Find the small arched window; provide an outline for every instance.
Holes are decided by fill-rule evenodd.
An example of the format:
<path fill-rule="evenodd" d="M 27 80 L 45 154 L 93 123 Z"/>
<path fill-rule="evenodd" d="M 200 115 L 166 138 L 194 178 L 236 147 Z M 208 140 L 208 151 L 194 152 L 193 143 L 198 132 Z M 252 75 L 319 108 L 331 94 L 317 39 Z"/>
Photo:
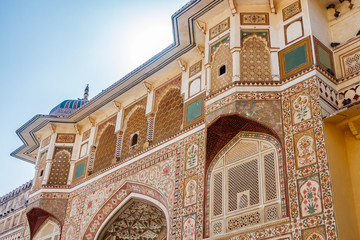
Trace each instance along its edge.
<path fill-rule="evenodd" d="M 138 133 L 136 133 L 132 135 L 131 140 L 131 147 L 132 147 L 138 144 Z"/>
<path fill-rule="evenodd" d="M 226 65 L 222 65 L 219 69 L 219 76 L 221 76 L 226 73 Z"/>
<path fill-rule="evenodd" d="M 275 147 L 271 142 L 263 140 L 243 137 L 229 144 L 218 156 L 211 173 L 210 187 L 211 187 L 210 195 L 211 211 L 210 217 L 211 223 L 211 235 L 216 235 L 242 229 L 242 228 L 265 223 L 273 221 L 281 218 L 281 210 L 280 183 L 277 152 Z"/>

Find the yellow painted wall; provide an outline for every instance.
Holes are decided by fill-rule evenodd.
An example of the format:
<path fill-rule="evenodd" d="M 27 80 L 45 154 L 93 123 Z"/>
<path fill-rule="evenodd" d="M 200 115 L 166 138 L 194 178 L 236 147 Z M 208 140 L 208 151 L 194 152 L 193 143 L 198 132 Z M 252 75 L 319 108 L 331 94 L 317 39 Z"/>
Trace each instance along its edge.
<path fill-rule="evenodd" d="M 359 187 L 360 181 L 360 175 L 359 171 L 360 163 L 360 140 L 355 139 L 348 129 L 344 130 L 341 129 L 334 124 L 325 122 L 325 134 L 332 186 L 337 226 L 338 233 L 340 239 L 348 240 L 355 239 L 353 240 L 360 239 L 359 231 L 360 215 L 360 200 L 359 202 L 360 191 Z"/>

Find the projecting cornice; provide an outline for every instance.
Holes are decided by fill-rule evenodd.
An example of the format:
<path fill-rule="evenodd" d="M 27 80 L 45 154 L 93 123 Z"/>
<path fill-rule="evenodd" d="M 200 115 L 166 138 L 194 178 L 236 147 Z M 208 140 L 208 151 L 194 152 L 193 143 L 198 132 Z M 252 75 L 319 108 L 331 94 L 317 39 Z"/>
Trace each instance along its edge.
<path fill-rule="evenodd" d="M 35 163 L 35 159 L 31 155 L 39 146 L 39 140 L 36 138 L 35 133 L 50 123 L 76 123 L 87 117 L 105 105 L 114 100 L 121 95 L 135 86 L 141 83 L 154 74 L 179 58 L 184 54 L 196 46 L 195 36 L 196 37 L 195 31 L 199 31 L 195 25 L 195 21 L 200 17 L 221 3 L 229 4 L 223 0 L 217 0 L 213 1 L 207 0 L 193 0 L 188 3 L 170 17 L 173 28 L 173 33 L 174 41 L 175 42 L 128 74 L 100 93 L 76 111 L 67 117 L 60 117 L 45 115 L 36 115 L 16 131 L 17 134 L 24 144 L 10 154 L 10 155 L 28 162 Z"/>

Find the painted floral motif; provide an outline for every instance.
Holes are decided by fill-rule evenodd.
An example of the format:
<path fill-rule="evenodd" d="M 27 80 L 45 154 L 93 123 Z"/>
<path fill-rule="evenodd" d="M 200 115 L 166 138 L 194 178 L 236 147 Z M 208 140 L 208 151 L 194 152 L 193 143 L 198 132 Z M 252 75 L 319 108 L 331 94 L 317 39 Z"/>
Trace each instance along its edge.
<path fill-rule="evenodd" d="M 311 118 L 310 101 L 308 96 L 304 95 L 299 95 L 293 102 L 293 110 L 294 110 L 293 114 L 293 118 L 294 124 L 295 124 L 299 123 L 303 121 Z"/>
<path fill-rule="evenodd" d="M 93 192 L 88 194 L 85 200 L 83 214 L 82 218 L 81 233 L 83 233 L 85 227 L 89 222 L 94 214 L 96 213 L 97 209 L 101 208 L 102 204 L 120 188 L 124 184 L 127 179 L 129 181 L 143 183 L 151 186 L 158 190 L 168 199 L 168 203 L 174 203 L 174 188 L 175 184 L 173 179 L 175 179 L 174 175 L 175 169 L 174 158 L 170 158 L 165 161 L 155 165 L 153 167 L 147 168 L 135 174 L 130 176 L 126 179 L 121 179 L 121 180 L 108 185 L 105 187 Z M 172 209 L 172 205 L 169 204 L 169 209 Z"/>
<path fill-rule="evenodd" d="M 300 188 L 301 202 L 301 206 L 302 216 L 304 217 L 312 215 L 321 213 L 322 212 L 322 208 L 320 194 L 320 188 L 319 183 L 313 180 L 307 180 Z"/>
<path fill-rule="evenodd" d="M 73 199 L 71 206 L 70 217 L 72 217 L 78 214 L 79 198 L 77 197 Z"/>
<path fill-rule="evenodd" d="M 186 240 L 194 240 L 195 238 L 195 219 L 193 217 L 189 217 L 185 220 L 183 228 L 183 239 Z"/>
<path fill-rule="evenodd" d="M 185 187 L 185 196 L 184 205 L 187 206 L 191 205 L 196 203 L 196 190 L 197 184 L 195 179 L 190 179 L 187 183 Z"/>
<path fill-rule="evenodd" d="M 296 135 L 295 136 L 296 148 L 297 160 L 297 164 L 299 168 L 310 165 L 316 163 L 315 142 L 313 136 L 313 130 L 311 129 L 303 133 Z"/>
<path fill-rule="evenodd" d="M 197 144 L 193 144 L 188 148 L 187 153 L 186 169 L 189 169 L 194 167 L 197 166 L 198 162 L 198 146 Z"/>

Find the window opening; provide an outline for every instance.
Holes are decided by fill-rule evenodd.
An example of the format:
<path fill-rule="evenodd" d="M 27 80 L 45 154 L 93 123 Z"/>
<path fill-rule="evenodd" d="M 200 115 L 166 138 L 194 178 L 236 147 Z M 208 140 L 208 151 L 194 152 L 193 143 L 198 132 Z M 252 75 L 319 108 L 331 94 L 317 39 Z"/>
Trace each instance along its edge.
<path fill-rule="evenodd" d="M 40 177 L 44 176 L 43 175 L 43 168 L 40 173 Z"/>
<path fill-rule="evenodd" d="M 138 140 L 138 133 L 137 133 L 133 134 L 133 136 L 131 138 L 131 147 L 135 146 L 136 144 L 137 146 Z"/>
<path fill-rule="evenodd" d="M 219 72 L 219 76 L 220 76 L 226 73 L 226 66 L 224 65 L 220 67 Z"/>
<path fill-rule="evenodd" d="M 218 157 L 218 162 L 215 163 L 214 168 L 211 174 L 210 208 L 211 214 L 211 235 L 215 235 L 240 229 L 244 227 L 261 224 L 281 218 L 280 207 L 281 202 L 280 195 L 280 184 L 278 170 L 278 158 L 275 147 L 267 141 L 248 138 L 241 138 Z M 271 217 L 268 212 L 272 213 Z"/>

